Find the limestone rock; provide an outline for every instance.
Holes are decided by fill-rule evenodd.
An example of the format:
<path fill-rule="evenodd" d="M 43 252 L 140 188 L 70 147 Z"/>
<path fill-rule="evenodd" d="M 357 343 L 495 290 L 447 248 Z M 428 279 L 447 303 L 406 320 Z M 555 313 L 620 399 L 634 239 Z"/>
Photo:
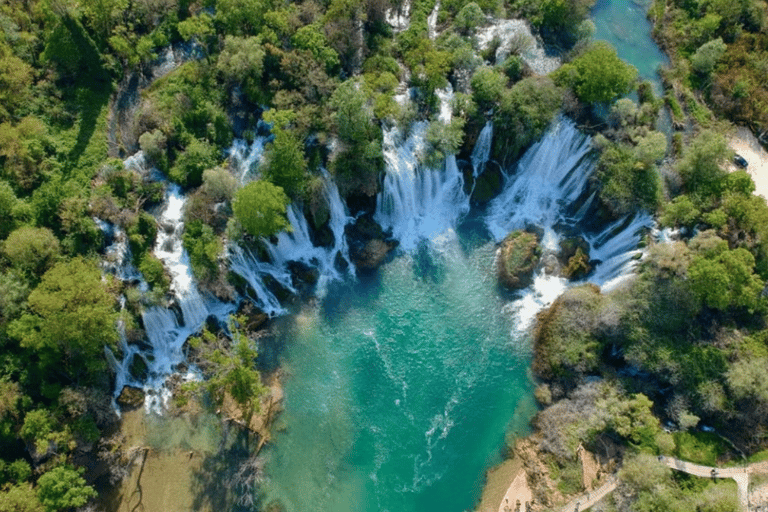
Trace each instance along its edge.
<path fill-rule="evenodd" d="M 539 240 L 536 234 L 519 230 L 511 233 L 503 240 L 497 254 L 497 262 L 498 274 L 501 284 L 508 288 L 515 289 L 525 288 L 531 284 L 533 277 L 533 272 L 540 259 Z"/>
<path fill-rule="evenodd" d="M 145 395 L 144 391 L 138 388 L 130 386 L 124 386 L 120 394 L 117 399 L 118 404 L 128 409 L 132 409 L 140 407 L 144 403 Z"/>

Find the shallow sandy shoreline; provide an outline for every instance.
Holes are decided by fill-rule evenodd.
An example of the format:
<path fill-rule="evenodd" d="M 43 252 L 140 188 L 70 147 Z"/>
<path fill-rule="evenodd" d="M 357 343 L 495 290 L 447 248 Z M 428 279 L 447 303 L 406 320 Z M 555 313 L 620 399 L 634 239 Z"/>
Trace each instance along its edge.
<path fill-rule="evenodd" d="M 514 511 L 518 500 L 521 504 L 520 511 L 525 512 L 525 503 L 533 500 L 533 494 L 527 482 L 527 477 L 521 460 L 517 457 L 505 460 L 502 464 L 488 471 L 486 484 L 483 491 L 480 503 L 475 512 L 497 512 Z"/>

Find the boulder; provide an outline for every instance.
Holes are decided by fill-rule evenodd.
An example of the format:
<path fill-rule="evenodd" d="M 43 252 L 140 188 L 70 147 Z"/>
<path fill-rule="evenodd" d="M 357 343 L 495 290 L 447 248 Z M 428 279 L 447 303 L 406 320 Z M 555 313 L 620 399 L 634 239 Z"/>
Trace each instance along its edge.
<path fill-rule="evenodd" d="M 358 217 L 354 224 L 347 226 L 346 233 L 349 243 L 349 255 L 358 270 L 374 270 L 383 263 L 390 251 L 398 245 L 396 241 L 388 240 L 380 225 L 373 220 L 368 214 Z"/>
<path fill-rule="evenodd" d="M 365 243 L 363 246 L 350 251 L 350 255 L 357 269 L 372 270 L 378 268 L 385 259 L 390 251 L 398 245 L 394 242 L 389 242 L 378 239 L 374 239 Z"/>
<path fill-rule="evenodd" d="M 123 408 L 130 409 L 138 408 L 144 404 L 145 394 L 143 390 L 132 386 L 124 386 L 120 394 L 117 399 L 117 403 Z"/>
<path fill-rule="evenodd" d="M 485 204 L 498 195 L 502 188 L 504 183 L 503 173 L 500 166 L 495 161 L 488 161 L 485 165 L 484 171 L 476 178 L 473 192 L 471 198 L 473 203 L 481 205 Z"/>
<path fill-rule="evenodd" d="M 560 253 L 559 258 L 562 268 L 561 274 L 568 279 L 579 279 L 585 276 L 592 270 L 592 266 L 590 265 L 589 252 L 590 247 L 588 242 L 583 237 L 579 236 L 565 239 L 560 242 Z"/>
<path fill-rule="evenodd" d="M 532 283 L 534 270 L 540 259 L 539 240 L 537 234 L 519 230 L 511 233 L 503 240 L 497 254 L 497 266 L 500 283 L 504 286 L 511 289 L 518 289 L 527 287 Z"/>

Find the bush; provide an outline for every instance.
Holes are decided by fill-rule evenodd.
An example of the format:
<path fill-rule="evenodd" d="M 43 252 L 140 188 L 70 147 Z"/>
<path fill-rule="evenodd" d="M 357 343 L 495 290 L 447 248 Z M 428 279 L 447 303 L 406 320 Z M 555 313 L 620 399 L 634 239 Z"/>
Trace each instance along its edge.
<path fill-rule="evenodd" d="M 203 172 L 207 169 L 214 167 L 218 164 L 218 152 L 216 148 L 206 141 L 193 138 L 183 151 L 177 158 L 174 164 L 170 169 L 169 176 L 171 180 L 185 187 L 196 187 L 202 184 Z"/>
<path fill-rule="evenodd" d="M 60 255 L 60 249 L 59 242 L 51 230 L 44 228 L 36 228 L 28 226 L 24 226 L 12 232 L 2 245 L 3 252 L 8 259 L 16 268 L 38 275 L 42 273 L 53 265 Z"/>

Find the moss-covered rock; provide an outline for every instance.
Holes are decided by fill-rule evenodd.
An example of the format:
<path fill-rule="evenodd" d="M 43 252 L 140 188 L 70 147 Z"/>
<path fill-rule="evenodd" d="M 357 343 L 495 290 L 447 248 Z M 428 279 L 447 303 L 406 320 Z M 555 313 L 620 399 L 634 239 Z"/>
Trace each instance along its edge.
<path fill-rule="evenodd" d="M 587 275 L 592 269 L 589 256 L 589 243 L 582 237 L 575 237 L 565 239 L 559 243 L 561 251 L 559 257 L 562 267 L 562 275 L 569 279 L 579 279 Z"/>
<path fill-rule="evenodd" d="M 121 405 L 121 407 L 128 409 L 132 409 L 140 407 L 144 403 L 145 395 L 144 390 L 130 386 L 125 386 L 121 392 L 117 399 L 117 403 Z"/>
<path fill-rule="evenodd" d="M 472 192 L 471 199 L 473 203 L 481 205 L 488 203 L 492 199 L 501 191 L 503 184 L 503 174 L 499 165 L 492 161 L 485 163 L 485 170 L 476 179 L 474 189 Z"/>
<path fill-rule="evenodd" d="M 531 284 L 533 277 L 533 272 L 540 259 L 539 239 L 536 234 L 519 230 L 511 233 L 504 239 L 497 254 L 497 266 L 500 283 L 507 288 L 516 289 L 525 288 Z"/>

